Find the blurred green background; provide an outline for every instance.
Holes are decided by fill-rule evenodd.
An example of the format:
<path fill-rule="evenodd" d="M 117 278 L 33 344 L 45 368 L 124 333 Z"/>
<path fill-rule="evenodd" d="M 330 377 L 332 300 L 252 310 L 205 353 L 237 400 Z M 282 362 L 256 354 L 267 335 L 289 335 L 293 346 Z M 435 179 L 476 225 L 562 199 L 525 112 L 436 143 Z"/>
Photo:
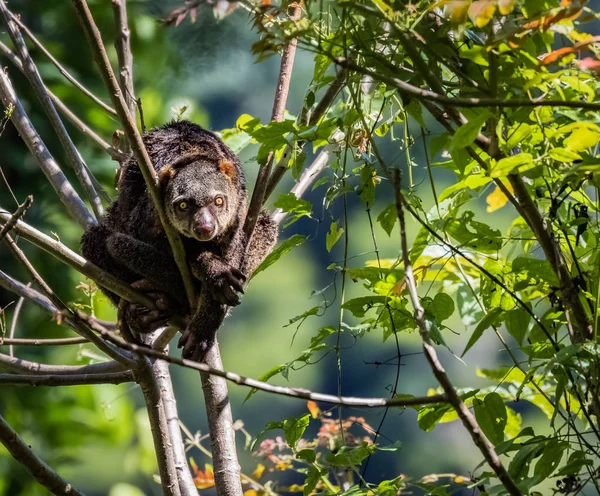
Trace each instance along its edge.
<path fill-rule="evenodd" d="M 234 127 L 237 117 L 243 113 L 269 120 L 279 64 L 277 56 L 257 64 L 250 49 L 257 36 L 246 13 L 241 9 L 218 23 L 209 8 L 201 8 L 195 25 L 186 20 L 179 26 L 167 28 L 158 21 L 179 5 L 179 1 L 129 1 L 136 93 L 142 100 L 147 126 L 157 126 L 173 118 L 181 106 L 187 106 L 185 117 L 213 130 Z M 156 466 L 142 398 L 134 385 L 57 388 L 1 388 L 0 411 L 49 464 L 90 495 L 138 495 L 130 484 L 139 488 L 142 494 L 160 494 L 159 486 L 151 480 Z M 241 306 L 237 307 L 219 334 L 225 368 L 253 378 L 300 355 L 320 326 L 338 326 L 340 277 L 326 267 L 343 261 L 343 243 L 339 242 L 329 254 L 324 245 L 330 219 L 343 216 L 340 198 L 331 211 L 323 211 L 323 186 L 308 195 L 314 206 L 312 219 L 305 218 L 281 233 L 281 240 L 294 233 L 309 235 L 309 241 L 253 280 Z M 416 478 L 433 472 L 470 474 L 481 459 L 459 423 L 439 424 L 431 434 L 418 430 L 415 411 L 390 410 L 382 429 L 381 444 L 402 443 L 399 452 L 377 454 L 370 463 L 367 479 L 372 483 L 404 473 Z M 0 139 L 0 165 L 19 203 L 30 193 L 36 201 L 27 213 L 26 221 L 47 233 L 55 232 L 70 248 L 77 249 L 81 230 L 71 222 L 10 122 Z M 10 6 L 79 80 L 109 102 L 70 3 L 12 0 Z M 396 374 L 397 350 L 393 338 L 383 343 L 381 331 L 374 331 L 359 340 L 347 333 L 342 340 L 342 391 L 347 396 L 390 396 Z M 258 393 L 245 403 L 246 389 L 231 385 L 234 419 L 242 419 L 248 432 L 258 434 L 266 422 L 306 413 L 305 401 Z M 67 83 L 38 50 L 31 50 L 47 85 L 108 141 L 118 125 Z M 420 351 L 418 334 L 399 335 L 401 358 L 398 393 L 423 394 L 436 384 Z M 87 305 L 86 295 L 75 287 L 84 279 L 22 240 L 19 245 L 62 299 Z M 182 422 L 192 431 L 207 432 L 200 378 L 192 370 L 172 369 Z M 480 341 L 463 363 L 443 351 L 441 357 L 457 386 L 475 386 L 474 371 L 477 366 L 493 368 L 506 360 L 499 343 L 492 338 Z M 349 267 L 359 267 L 375 257 L 367 213 L 356 195 L 348 195 Z M 0 55 L 33 122 L 60 164 L 66 164 L 65 156 L 25 80 L 4 56 Z M 336 357 L 330 354 L 314 365 L 290 373 L 289 384 L 328 393 L 337 393 Z M 0 494 L 13 496 L 46 494 L 0 447 Z M 113 197 L 116 163 L 67 123 L 69 131 L 87 163 Z M 47 349 L 16 348 L 17 356 L 46 363 L 85 363 L 99 358 L 90 345 Z M 30 303 L 26 303 L 17 327 L 17 337 L 49 337 L 74 335 L 56 324 Z M 300 52 L 297 57 L 288 108 L 291 114 L 298 113 L 313 70 L 313 55 Z M 88 1 L 114 62 L 114 28 L 110 1 Z M 309 317 L 299 329 L 288 320 L 321 303 L 320 296 L 310 299 L 311 292 L 336 283 L 326 294 L 328 299 L 338 298 L 322 317 Z M 414 146 L 415 179 L 426 207 L 432 205 L 421 146 Z M 396 231 L 389 237 L 376 223 L 375 230 L 381 258 L 396 258 L 400 250 Z M 448 324 L 456 333 L 447 333 L 447 342 L 460 353 L 468 337 L 465 324 L 457 319 Z M 0 246 L 0 268 L 23 281 L 28 280 L 4 246 Z M 385 155 L 397 166 L 407 167 L 399 142 L 384 142 Z M 511 210 L 486 215 L 483 201 L 478 215 L 494 216 L 485 220 L 505 230 L 512 218 Z M 241 156 L 251 186 L 256 175 L 255 149 L 246 149 Z M 9 326 L 16 297 L 0 289 L 0 305 Z M 376 429 L 384 412 L 346 409 L 343 414 L 363 416 Z M 372 213 L 374 220 L 391 200 L 386 184 L 381 186 Z M 115 310 L 99 295 L 95 302 L 99 317 L 115 319 Z M 16 205 L 4 182 L 0 180 L 0 207 L 12 210 Z M 238 438 L 244 470 L 251 472 L 256 464 L 244 448 L 244 436 Z M 361 293 L 360 284 L 348 280 L 346 299 Z M 436 177 L 438 193 L 452 180 L 441 171 Z M 195 449 L 189 452 L 200 466 L 209 461 Z M 282 482 L 302 482 L 296 477 L 277 474 Z M 279 187 L 283 193 L 292 185 L 290 177 Z M 11 47 L 3 28 L 0 38 Z M 417 234 L 415 224 L 411 224 L 411 236 Z M 274 382 L 287 383 L 279 376 Z"/>

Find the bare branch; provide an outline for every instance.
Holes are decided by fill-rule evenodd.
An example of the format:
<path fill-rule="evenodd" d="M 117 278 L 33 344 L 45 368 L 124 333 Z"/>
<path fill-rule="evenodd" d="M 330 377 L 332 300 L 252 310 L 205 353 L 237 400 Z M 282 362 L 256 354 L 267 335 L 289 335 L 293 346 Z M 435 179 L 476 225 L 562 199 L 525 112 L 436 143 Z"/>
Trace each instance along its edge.
<path fill-rule="evenodd" d="M 0 337 L 0 346 L 8 345 L 11 346 L 30 346 L 34 347 L 57 346 L 66 346 L 90 343 L 88 339 L 81 337 L 47 339 L 25 338 L 6 338 Z"/>
<path fill-rule="evenodd" d="M 33 201 L 33 198 L 30 194 L 26 199 L 16 210 L 6 222 L 0 230 L 0 243 L 9 231 L 13 229 L 18 220 L 23 216 Z"/>
<path fill-rule="evenodd" d="M 106 362 L 79 366 L 67 365 L 50 365 L 33 362 L 4 354 L 0 354 L 0 370 L 16 373 L 34 374 L 35 375 L 43 374 L 47 375 L 100 374 L 116 372 L 121 372 L 125 370 L 123 365 L 115 361 Z"/>
<path fill-rule="evenodd" d="M 34 35 L 20 20 L 18 16 L 9 11 L 9 14 L 12 19 L 41 52 L 46 55 L 64 77 L 88 97 L 95 103 L 108 113 L 114 116 L 117 116 L 116 111 L 105 103 L 75 79 L 60 63 L 43 45 Z"/>
<path fill-rule="evenodd" d="M 138 361 L 137 378 L 143 394 L 150 423 L 163 491 L 165 496 L 181 496 L 178 483 L 172 442 L 160 390 L 150 362 L 146 357 L 140 357 Z"/>
<path fill-rule="evenodd" d="M 47 92 L 53 103 L 60 112 L 68 118 L 77 129 L 90 138 L 115 160 L 120 161 L 124 160 L 127 155 L 123 152 L 115 148 L 104 140 L 80 119 L 53 93 L 45 86 Z M 23 74 L 25 70 L 21 61 L 15 53 L 10 50 L 11 49 L 0 41 L 0 49 L 19 70 Z M 100 186 L 95 184 L 96 188 L 100 194 L 105 194 Z M 91 180 L 95 179 L 92 175 Z"/>
<path fill-rule="evenodd" d="M 184 442 L 181 433 L 177 405 L 168 363 L 162 360 L 154 360 L 153 369 L 158 385 L 166 418 L 168 433 L 173 450 L 174 463 L 180 490 L 182 496 L 197 496 L 198 492 L 196 488 L 188 465 Z"/>
<path fill-rule="evenodd" d="M 0 0 L 0 12 L 16 50 L 23 64 L 24 72 L 39 100 L 43 109 L 56 133 L 69 162 L 85 192 L 97 217 L 103 215 L 103 208 L 101 200 L 91 180 L 91 174 L 81 155 L 72 141 L 55 107 L 46 90 L 45 86 L 37 68 L 29 54 L 24 40 L 17 25 L 8 11 L 4 0 Z"/>
<path fill-rule="evenodd" d="M 115 47 L 118 59 L 120 84 L 127 106 L 130 115 L 135 117 L 136 109 L 136 102 L 133 81 L 133 58 L 130 43 L 130 37 L 131 33 L 129 28 L 126 0 L 112 0 L 113 11 L 116 25 L 117 37 L 115 41 Z"/>
<path fill-rule="evenodd" d="M 211 445 L 211 451 L 213 458 L 213 466 L 215 477 L 215 484 L 218 496 L 240 496 L 244 493 L 241 484 L 241 468 L 238 460 L 232 414 L 228 393 L 227 383 L 222 376 L 200 372 L 202 387 L 204 394 Z M 201 365 L 222 372 L 223 368 L 217 339 L 215 338 L 215 343 L 208 351 Z"/>
<path fill-rule="evenodd" d="M 7 274 L 0 270 L 0 286 L 14 293 L 19 296 L 30 300 L 45 310 L 53 314 L 58 310 L 55 306 L 48 298 L 37 291 L 14 279 Z"/>
<path fill-rule="evenodd" d="M 402 407 L 444 403 L 449 401 L 445 394 L 422 397 L 382 398 L 348 397 L 332 395 L 314 392 L 303 388 L 294 388 L 274 385 L 250 378 L 244 377 L 232 372 L 228 372 L 208 364 L 169 356 L 158 350 L 127 342 L 120 337 L 104 328 L 96 321 L 89 321 L 90 326 L 99 333 L 118 346 L 137 354 L 163 360 L 167 362 L 223 378 L 238 385 L 252 388 L 274 394 L 307 400 L 351 407 L 373 408 L 386 407 Z M 217 363 L 213 358 L 212 363 Z"/>
<path fill-rule="evenodd" d="M 175 261 L 182 276 L 191 309 L 196 305 L 195 290 L 182 242 L 179 235 L 172 227 L 166 218 L 163 208 L 161 194 L 158 184 L 158 178 L 132 115 L 127 111 L 127 105 L 115 76 L 102 41 L 101 35 L 89 10 L 86 0 L 72 0 L 73 3 L 91 49 L 93 57 L 101 73 L 113 104 L 118 114 L 125 133 L 146 183 L 151 198 L 171 247 Z"/>
<path fill-rule="evenodd" d="M 329 145 L 321 151 L 310 165 L 304 170 L 295 186 L 293 187 L 291 191 L 297 198 L 301 198 L 304 193 L 320 173 L 324 170 L 328 163 L 333 146 Z M 288 214 L 281 209 L 277 209 L 272 215 L 273 220 L 279 225 Z"/>
<path fill-rule="evenodd" d="M 325 93 L 313 111 L 310 115 L 308 109 L 302 108 L 300 119 L 300 124 L 308 123 L 309 126 L 315 126 L 327 111 L 330 106 L 346 82 L 348 71 L 344 69 L 339 71 L 334 80 L 330 85 Z M 281 159 L 273 171 L 269 179 L 265 196 L 265 201 L 269 198 L 281 180 L 288 168 L 286 165 L 289 159 L 289 154 L 292 153 L 292 147 L 288 146 L 285 150 Z M 305 142 L 300 142 L 296 144 L 300 149 L 304 147 Z"/>
<path fill-rule="evenodd" d="M 0 98 L 4 106 L 9 110 L 11 119 L 28 148 L 69 213 L 81 226 L 85 227 L 96 222 L 93 216 L 65 176 L 36 131 L 16 95 L 4 70 L 0 70 Z"/>
<path fill-rule="evenodd" d="M 9 335 L 9 339 L 11 342 L 14 338 L 16 332 L 16 328 L 19 316 L 25 300 L 25 298 L 21 296 L 18 300 L 13 313 Z M 13 344 L 9 344 L 9 356 L 14 357 L 14 351 Z M 0 344 L 3 340 L 3 337 L 0 337 Z"/>
<path fill-rule="evenodd" d="M 469 108 L 492 107 L 507 108 L 530 107 L 559 107 L 581 109 L 596 111 L 600 111 L 600 103 L 596 103 L 576 100 L 570 101 L 543 99 L 502 99 L 480 98 L 460 98 L 450 97 L 428 90 L 420 88 L 405 82 L 397 78 L 381 74 L 371 69 L 361 66 L 342 57 L 332 57 L 333 62 L 341 67 L 366 75 L 397 88 L 400 92 L 414 97 L 420 100 L 433 102 L 448 106 Z"/>
<path fill-rule="evenodd" d="M 116 385 L 128 382 L 134 382 L 135 379 L 132 371 L 123 371 L 121 372 L 95 373 L 87 374 L 54 375 L 50 374 L 39 375 L 23 374 L 6 374 L 0 373 L 0 385 L 5 386 L 31 386 L 38 387 L 42 386 L 51 387 L 74 386 L 104 384 L 112 384 Z"/>
<path fill-rule="evenodd" d="M 154 301 L 145 294 L 138 291 L 114 276 L 104 271 L 97 266 L 86 260 L 79 254 L 71 250 L 59 241 L 46 235 L 29 225 L 19 220 L 14 227 L 14 231 L 25 239 L 73 268 L 96 282 L 101 286 L 106 288 L 128 301 L 135 302 L 142 304 L 149 308 L 154 308 Z M 10 215 L 5 211 L 0 210 L 0 222 L 5 223 Z"/>
<path fill-rule="evenodd" d="M 423 344 L 423 349 L 432 371 L 461 420 L 473 440 L 474 444 L 479 448 L 488 463 L 509 493 L 514 496 L 522 496 L 522 492 L 516 485 L 504 467 L 497 454 L 494 447 L 482 432 L 473 415 L 458 395 L 438 358 L 434 347 L 431 342 L 424 317 L 425 311 L 420 302 L 409 256 L 403 207 L 405 201 L 401 191 L 399 170 L 395 168 L 394 186 L 397 214 L 400 226 L 401 244 L 401 249 L 404 266 L 406 283 L 414 310 L 415 319 L 419 328 Z"/>
<path fill-rule="evenodd" d="M 272 113 L 271 120 L 279 122 L 283 120 L 284 113 L 287 102 L 297 44 L 297 38 L 292 38 L 285 47 L 282 56 L 277 86 Z M 244 230 L 249 240 L 253 232 L 265 199 L 265 195 L 274 159 L 274 153 L 270 152 L 265 165 L 260 167 L 257 176 L 244 227 Z M 288 16 L 293 20 L 299 19 L 301 12 L 300 3 L 294 3 L 289 7 Z"/>
<path fill-rule="evenodd" d="M 43 486 L 47 488 L 52 494 L 63 496 L 67 495 L 72 496 L 83 496 L 83 494 L 55 472 L 42 460 L 32 451 L 30 447 L 5 420 L 1 415 L 0 417 L 0 441 L 5 447 L 15 460 L 22 464 L 27 471 Z"/>

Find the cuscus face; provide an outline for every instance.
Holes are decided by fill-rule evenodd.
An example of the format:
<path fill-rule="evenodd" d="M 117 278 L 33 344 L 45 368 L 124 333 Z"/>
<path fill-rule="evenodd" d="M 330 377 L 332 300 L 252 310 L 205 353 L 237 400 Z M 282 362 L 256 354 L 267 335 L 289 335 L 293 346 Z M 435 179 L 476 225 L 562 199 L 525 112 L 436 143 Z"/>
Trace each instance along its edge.
<path fill-rule="evenodd" d="M 166 212 L 171 223 L 179 232 L 185 236 L 205 242 L 214 239 L 227 230 L 236 216 L 238 198 L 230 177 L 223 173 L 219 166 L 208 162 L 194 162 L 176 171 L 169 180 L 165 192 L 164 200 Z"/>

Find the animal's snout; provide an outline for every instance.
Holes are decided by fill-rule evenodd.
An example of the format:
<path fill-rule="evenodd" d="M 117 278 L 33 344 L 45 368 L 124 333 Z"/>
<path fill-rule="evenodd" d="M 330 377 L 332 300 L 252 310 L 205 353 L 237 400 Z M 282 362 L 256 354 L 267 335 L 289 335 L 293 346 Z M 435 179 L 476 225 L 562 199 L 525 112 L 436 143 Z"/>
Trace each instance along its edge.
<path fill-rule="evenodd" d="M 214 223 L 211 221 L 202 221 L 204 222 L 197 223 L 194 227 L 194 232 L 198 235 L 202 236 L 203 235 L 208 235 L 212 233 L 214 231 L 215 227 Z"/>

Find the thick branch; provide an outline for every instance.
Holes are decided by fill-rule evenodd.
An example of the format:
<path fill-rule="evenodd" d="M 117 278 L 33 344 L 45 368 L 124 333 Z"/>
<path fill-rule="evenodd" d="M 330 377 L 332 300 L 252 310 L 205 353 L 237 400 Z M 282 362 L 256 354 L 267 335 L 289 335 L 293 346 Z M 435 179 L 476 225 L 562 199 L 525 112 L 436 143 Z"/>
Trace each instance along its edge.
<path fill-rule="evenodd" d="M 0 441 L 10 453 L 14 459 L 21 463 L 24 467 L 41 485 L 45 487 L 53 494 L 63 496 L 67 495 L 72 496 L 83 496 L 83 494 L 55 472 L 42 460 L 35 454 L 30 447 L 5 420 L 1 415 L 0 417 Z"/>
<path fill-rule="evenodd" d="M 16 95 L 8 77 L 3 70 L 0 70 L 0 98 L 5 108 L 9 109 L 11 120 L 31 153 L 54 189 L 70 215 L 84 228 L 96 222 L 93 216 L 65 176 L 36 131 Z"/>
<path fill-rule="evenodd" d="M 89 200 L 97 217 L 103 215 L 103 208 L 101 200 L 91 180 L 91 174 L 81 155 L 72 141 L 48 93 L 37 68 L 29 54 L 24 40 L 17 26 L 7 8 L 4 0 L 0 0 L 0 13 L 24 68 L 24 72 L 39 100 L 43 109 L 55 131 L 70 164 L 73 169 Z"/>
<path fill-rule="evenodd" d="M 164 213 L 161 194 L 158 184 L 158 178 L 133 117 L 127 110 L 127 105 L 113 71 L 100 34 L 85 0 L 72 0 L 91 49 L 93 57 L 100 71 L 112 102 L 117 112 L 125 133 L 146 183 L 149 193 L 173 252 L 174 258 L 181 273 L 189 303 L 192 309 L 196 305 L 195 290 L 187 262 L 182 242 L 178 233 L 171 227 Z"/>
<path fill-rule="evenodd" d="M 402 196 L 399 173 L 396 168 L 394 190 L 396 197 L 396 208 L 400 226 L 402 259 L 404 263 L 405 279 L 409 293 L 410 299 L 414 309 L 415 319 L 418 325 L 423 343 L 424 353 L 435 376 L 471 437 L 475 445 L 479 448 L 487 462 L 494 471 L 509 493 L 514 496 L 521 496 L 522 494 L 504 467 L 497 454 L 494 447 L 482 432 L 473 415 L 458 395 L 438 358 L 434 347 L 431 342 L 424 317 L 425 313 L 418 296 L 416 284 L 412 269 L 407 242 Z"/>
<path fill-rule="evenodd" d="M 543 99 L 536 100 L 525 99 L 460 98 L 450 97 L 428 90 L 420 88 L 397 78 L 385 75 L 373 70 L 359 65 L 342 57 L 331 57 L 335 64 L 340 66 L 368 76 L 397 88 L 400 92 L 414 97 L 418 99 L 438 103 L 446 106 L 470 108 L 482 108 L 497 107 L 501 108 L 536 107 L 560 107 L 600 111 L 600 103 L 580 101 L 570 101 Z"/>
<path fill-rule="evenodd" d="M 60 63 L 43 45 L 34 35 L 20 20 L 15 14 L 9 12 L 12 19 L 34 44 L 40 51 L 46 55 L 64 77 L 88 97 L 95 103 L 108 113 L 115 116 L 117 115 L 116 111 L 109 106 L 91 92 L 75 79 Z"/>
<path fill-rule="evenodd" d="M 279 122 L 283 120 L 284 112 L 286 107 L 297 44 L 297 38 L 292 38 L 285 47 L 282 56 L 279 75 L 272 113 L 271 120 Z M 252 234 L 265 199 L 265 196 L 275 154 L 271 152 L 268 157 L 266 165 L 260 167 L 258 173 L 254 189 L 244 227 L 244 230 L 249 240 Z M 299 19 L 301 12 L 300 3 L 295 3 L 289 9 L 288 16 L 293 20 Z"/>
<path fill-rule="evenodd" d="M 0 373 L 0 385 L 5 386 L 31 386 L 38 387 L 42 386 L 51 387 L 74 386 L 104 384 L 112 384 L 116 385 L 136 381 L 131 371 L 117 372 L 82 374 L 56 375 L 48 374 L 41 375 L 21 374 L 4 374 Z"/>
<path fill-rule="evenodd" d="M 162 360 L 156 360 L 153 365 L 153 369 L 158 385 L 166 418 L 168 433 L 173 449 L 173 455 L 176 473 L 180 491 L 182 496 L 197 496 L 198 492 L 195 486 L 188 464 L 183 440 L 180 427 L 176 399 L 174 391 L 168 363 Z"/>
<path fill-rule="evenodd" d="M 143 394 L 150 423 L 163 491 L 165 496 L 181 496 L 178 483 L 172 441 L 170 438 L 168 425 L 159 387 L 150 362 L 146 358 L 141 357 L 138 363 L 137 378 Z"/>

